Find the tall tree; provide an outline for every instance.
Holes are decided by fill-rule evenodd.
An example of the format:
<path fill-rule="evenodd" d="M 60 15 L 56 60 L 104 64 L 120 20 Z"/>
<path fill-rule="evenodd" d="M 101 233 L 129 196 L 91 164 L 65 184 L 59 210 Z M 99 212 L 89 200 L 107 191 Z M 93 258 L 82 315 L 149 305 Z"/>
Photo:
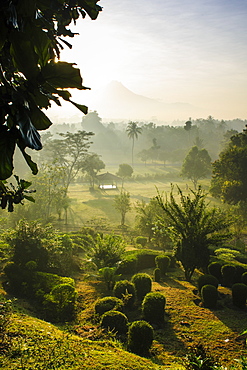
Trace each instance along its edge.
<path fill-rule="evenodd" d="M 132 140 L 132 165 L 133 167 L 134 159 L 134 145 L 135 139 L 138 139 L 138 135 L 142 133 L 142 128 L 138 126 L 138 123 L 136 122 L 131 122 L 133 121 L 129 122 L 126 130 L 127 132 L 128 137 Z"/>
<path fill-rule="evenodd" d="M 185 159 L 182 166 L 181 175 L 189 179 L 193 182 L 194 186 L 195 190 L 196 189 L 199 178 L 200 179 L 204 178 L 211 173 L 211 159 L 206 149 L 200 149 L 199 150 L 197 146 L 195 146 L 191 148 L 191 149 L 185 158 Z"/>
<path fill-rule="evenodd" d="M 125 220 L 126 214 L 131 208 L 130 198 L 130 194 L 129 192 L 121 191 L 121 193 L 120 194 L 115 196 L 114 203 L 115 208 L 120 212 L 121 216 L 121 226 L 124 226 L 125 224 Z"/>
<path fill-rule="evenodd" d="M 131 177 L 133 173 L 133 168 L 128 164 L 122 163 L 124 164 L 120 164 L 119 167 L 117 174 L 121 179 L 122 177 L 122 187 L 123 189 L 123 184 L 125 179 Z"/>
<path fill-rule="evenodd" d="M 85 114 L 88 108 L 71 100 L 71 95 L 67 88 L 87 89 L 83 85 L 80 70 L 74 67 L 74 63 L 70 63 L 59 61 L 60 55 L 60 50 L 67 46 L 72 47 L 64 37 L 74 37 L 75 33 L 68 28 L 71 22 L 76 23 L 80 16 L 85 17 L 87 13 L 91 19 L 96 19 L 101 8 L 97 4 L 98 0 L 73 1 L 41 0 L 32 1 L 28 0 L 6 0 L 0 2 L 0 154 L 0 181 L 9 178 L 13 172 L 13 156 L 17 145 L 34 175 L 38 172 L 37 166 L 26 152 L 26 147 L 39 151 L 42 147 L 39 131 L 47 129 L 52 123 L 42 110 L 51 107 L 51 102 L 61 105 L 60 98 L 70 102 Z M 4 208 L 6 201 L 13 205 L 13 195 L 9 195 L 7 186 L 0 186 L 0 198 L 6 200 L 0 205 Z"/>
<path fill-rule="evenodd" d="M 64 139 L 55 139 L 50 141 L 47 145 L 47 149 L 51 157 L 57 160 L 60 165 L 64 167 L 65 175 L 63 179 L 64 183 L 65 195 L 67 194 L 68 188 L 70 184 L 75 178 L 79 171 L 84 168 L 86 156 L 87 156 L 88 150 L 92 143 L 93 142 L 89 141 L 91 137 L 95 133 L 83 131 L 79 131 L 75 133 L 66 132 L 66 134 L 62 133 L 58 134 Z"/>
<path fill-rule="evenodd" d="M 213 196 L 220 198 L 225 202 L 231 204 L 236 204 L 241 201 L 246 204 L 247 200 L 247 133 L 239 133 L 231 137 L 228 145 L 220 154 L 218 159 L 213 164 L 213 173 L 210 190 Z"/>
<path fill-rule="evenodd" d="M 100 170 L 105 168 L 105 163 L 101 160 L 99 155 L 95 153 L 91 153 L 93 154 L 88 154 L 85 159 L 84 162 L 82 170 L 86 172 L 89 177 L 90 181 L 90 185 L 93 189 L 94 188 L 95 180 L 97 175 Z"/>
<path fill-rule="evenodd" d="M 198 191 L 191 191 L 190 195 L 185 196 L 179 187 L 178 191 L 180 198 L 180 203 L 176 200 L 172 190 L 170 193 L 170 197 L 165 199 L 159 194 L 156 199 L 164 213 L 164 223 L 163 225 L 166 229 L 174 243 L 174 246 L 177 258 L 182 264 L 185 274 L 185 278 L 190 281 L 196 268 L 201 268 L 205 270 L 209 261 L 209 249 L 210 244 L 214 246 L 219 245 L 229 237 L 228 229 L 229 223 L 226 219 L 225 214 L 217 208 L 209 208 L 205 199 L 206 195 L 199 186 Z"/>

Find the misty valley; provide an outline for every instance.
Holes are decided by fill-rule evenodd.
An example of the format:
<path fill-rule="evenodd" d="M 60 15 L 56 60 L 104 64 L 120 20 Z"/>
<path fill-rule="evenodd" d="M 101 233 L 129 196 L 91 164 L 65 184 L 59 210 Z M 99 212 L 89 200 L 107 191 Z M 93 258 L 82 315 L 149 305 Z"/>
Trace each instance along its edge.
<path fill-rule="evenodd" d="M 14 158 L 14 166 L 18 171 L 6 196 L 2 198 L 0 252 L 1 273 L 0 336 L 0 362 L 3 369 L 239 369 L 247 367 L 246 349 L 247 313 L 246 186 L 247 135 L 244 130 L 246 120 L 223 121 L 211 117 L 180 122 L 175 125 L 158 125 L 152 122 L 103 122 L 95 110 L 89 113 L 78 123 L 66 123 L 54 125 L 42 135 L 43 150 L 32 154 L 32 158 L 38 165 L 38 175 L 31 175 L 17 151 Z"/>

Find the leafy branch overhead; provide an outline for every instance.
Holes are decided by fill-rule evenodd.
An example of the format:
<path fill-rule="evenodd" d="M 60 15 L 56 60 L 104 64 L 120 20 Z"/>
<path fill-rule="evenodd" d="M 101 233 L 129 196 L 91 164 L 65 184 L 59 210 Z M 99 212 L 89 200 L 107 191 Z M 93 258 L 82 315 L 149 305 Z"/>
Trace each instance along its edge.
<path fill-rule="evenodd" d="M 59 61 L 61 50 L 66 46 L 72 48 L 66 38 L 76 36 L 69 28 L 70 23 L 76 23 L 80 16 L 84 19 L 87 14 L 91 19 L 96 19 L 102 8 L 97 4 L 99 0 L 48 0 L 18 0 L 14 1 L 6 0 L 0 2 L 0 151 L 1 155 L 0 166 L 0 180 L 5 180 L 13 174 L 13 158 L 16 146 L 20 149 L 33 174 L 38 172 L 37 166 L 26 152 L 26 148 L 38 150 L 42 148 L 39 131 L 47 129 L 52 123 L 43 111 L 51 106 L 52 101 L 61 106 L 61 99 L 70 102 L 85 114 L 87 113 L 87 107 L 71 100 L 71 93 L 66 89 L 73 88 L 83 90 L 88 88 L 83 86 L 80 71 L 73 63 Z"/>

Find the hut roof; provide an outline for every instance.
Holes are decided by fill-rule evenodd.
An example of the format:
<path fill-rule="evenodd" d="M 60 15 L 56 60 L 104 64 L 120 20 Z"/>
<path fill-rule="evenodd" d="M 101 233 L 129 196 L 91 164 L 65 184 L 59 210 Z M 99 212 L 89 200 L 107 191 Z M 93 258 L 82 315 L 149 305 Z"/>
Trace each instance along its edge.
<path fill-rule="evenodd" d="M 116 181 L 120 181 L 121 179 L 121 178 L 108 172 L 104 173 L 99 175 L 97 175 L 97 179 L 101 182 L 105 182 L 110 181 L 108 182 Z"/>

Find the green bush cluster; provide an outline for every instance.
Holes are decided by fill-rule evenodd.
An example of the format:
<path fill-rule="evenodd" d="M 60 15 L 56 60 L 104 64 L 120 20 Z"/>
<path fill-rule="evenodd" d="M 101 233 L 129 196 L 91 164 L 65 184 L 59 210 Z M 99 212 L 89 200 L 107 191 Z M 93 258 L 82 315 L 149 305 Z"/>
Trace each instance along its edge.
<path fill-rule="evenodd" d="M 234 265 L 226 264 L 224 265 L 223 265 L 221 269 L 222 279 L 222 284 L 227 287 L 231 287 L 234 282 L 235 271 L 235 267 Z"/>
<path fill-rule="evenodd" d="M 240 308 L 244 308 L 246 303 L 247 295 L 247 287 L 245 284 L 241 283 L 236 283 L 232 285 L 232 300 L 234 305 Z"/>
<path fill-rule="evenodd" d="M 216 277 L 212 275 L 208 274 L 204 274 L 199 277 L 197 283 L 198 285 L 198 289 L 201 294 L 201 290 L 204 285 L 210 285 L 214 286 L 217 290 L 218 286 L 218 281 Z"/>
<path fill-rule="evenodd" d="M 124 306 L 129 307 L 129 308 L 132 307 L 135 301 L 136 295 L 135 287 L 133 283 L 132 283 L 127 280 L 121 280 L 117 282 L 116 283 L 114 287 L 113 292 L 115 296 L 116 297 L 122 300 L 124 304 Z"/>
<path fill-rule="evenodd" d="M 143 247 L 145 247 L 147 244 L 148 238 L 143 236 L 138 236 L 137 238 L 136 236 L 135 243 L 142 246 Z"/>
<path fill-rule="evenodd" d="M 160 269 L 162 275 L 165 275 L 167 272 L 170 265 L 170 258 L 166 255 L 159 255 L 155 257 L 155 261 L 156 267 Z"/>
<path fill-rule="evenodd" d="M 129 350 L 134 353 L 141 356 L 147 356 L 152 345 L 154 335 L 152 326 L 144 320 L 139 320 L 141 321 L 135 321 L 130 325 L 128 333 L 128 342 L 127 340 Z"/>
<path fill-rule="evenodd" d="M 112 310 L 104 313 L 102 316 L 100 324 L 101 326 L 102 327 L 108 330 L 115 332 L 119 334 L 126 334 L 128 330 L 128 319 L 125 314 L 121 312 Z"/>
<path fill-rule="evenodd" d="M 95 313 L 101 316 L 102 315 L 106 312 L 112 310 L 121 312 L 123 309 L 123 301 L 120 299 L 116 297 L 104 297 L 98 299 L 95 304 Z"/>
<path fill-rule="evenodd" d="M 145 273 L 138 273 L 134 275 L 133 275 L 131 280 L 135 287 L 137 299 L 142 300 L 146 294 L 150 292 L 152 287 L 152 281 L 149 275 Z"/>
<path fill-rule="evenodd" d="M 117 270 L 117 274 L 133 274 L 143 269 L 155 267 L 155 258 L 158 254 L 158 252 L 151 250 L 146 249 L 144 250 L 138 250 L 125 252 L 122 257 L 122 259 L 119 265 Z"/>
<path fill-rule="evenodd" d="M 144 319 L 149 322 L 152 323 L 160 324 L 164 322 L 164 318 L 166 299 L 161 293 L 157 292 L 149 292 L 145 297 L 142 304 L 142 311 Z"/>
<path fill-rule="evenodd" d="M 222 280 L 221 267 L 222 267 L 221 263 L 217 262 L 211 262 L 208 266 L 208 272 L 209 274 L 214 276 L 215 277 L 216 277 L 219 282 Z"/>
<path fill-rule="evenodd" d="M 22 297 L 30 298 L 37 302 L 41 305 L 43 313 L 46 319 L 52 321 L 68 321 L 74 318 L 76 299 L 75 283 L 73 279 L 68 277 L 62 277 L 58 275 L 44 272 L 36 271 L 37 265 L 36 261 L 28 261 L 23 269 L 13 261 L 6 264 L 4 271 L 8 279 L 8 288 L 10 292 Z"/>
<path fill-rule="evenodd" d="M 247 272 L 244 272 L 241 277 L 241 282 L 245 284 L 246 286 L 247 284 Z"/>
<path fill-rule="evenodd" d="M 203 285 L 203 287 L 201 289 L 201 294 L 202 300 L 204 307 L 209 308 L 215 308 L 217 304 L 218 292 L 216 287 L 208 284 L 209 285 Z"/>

